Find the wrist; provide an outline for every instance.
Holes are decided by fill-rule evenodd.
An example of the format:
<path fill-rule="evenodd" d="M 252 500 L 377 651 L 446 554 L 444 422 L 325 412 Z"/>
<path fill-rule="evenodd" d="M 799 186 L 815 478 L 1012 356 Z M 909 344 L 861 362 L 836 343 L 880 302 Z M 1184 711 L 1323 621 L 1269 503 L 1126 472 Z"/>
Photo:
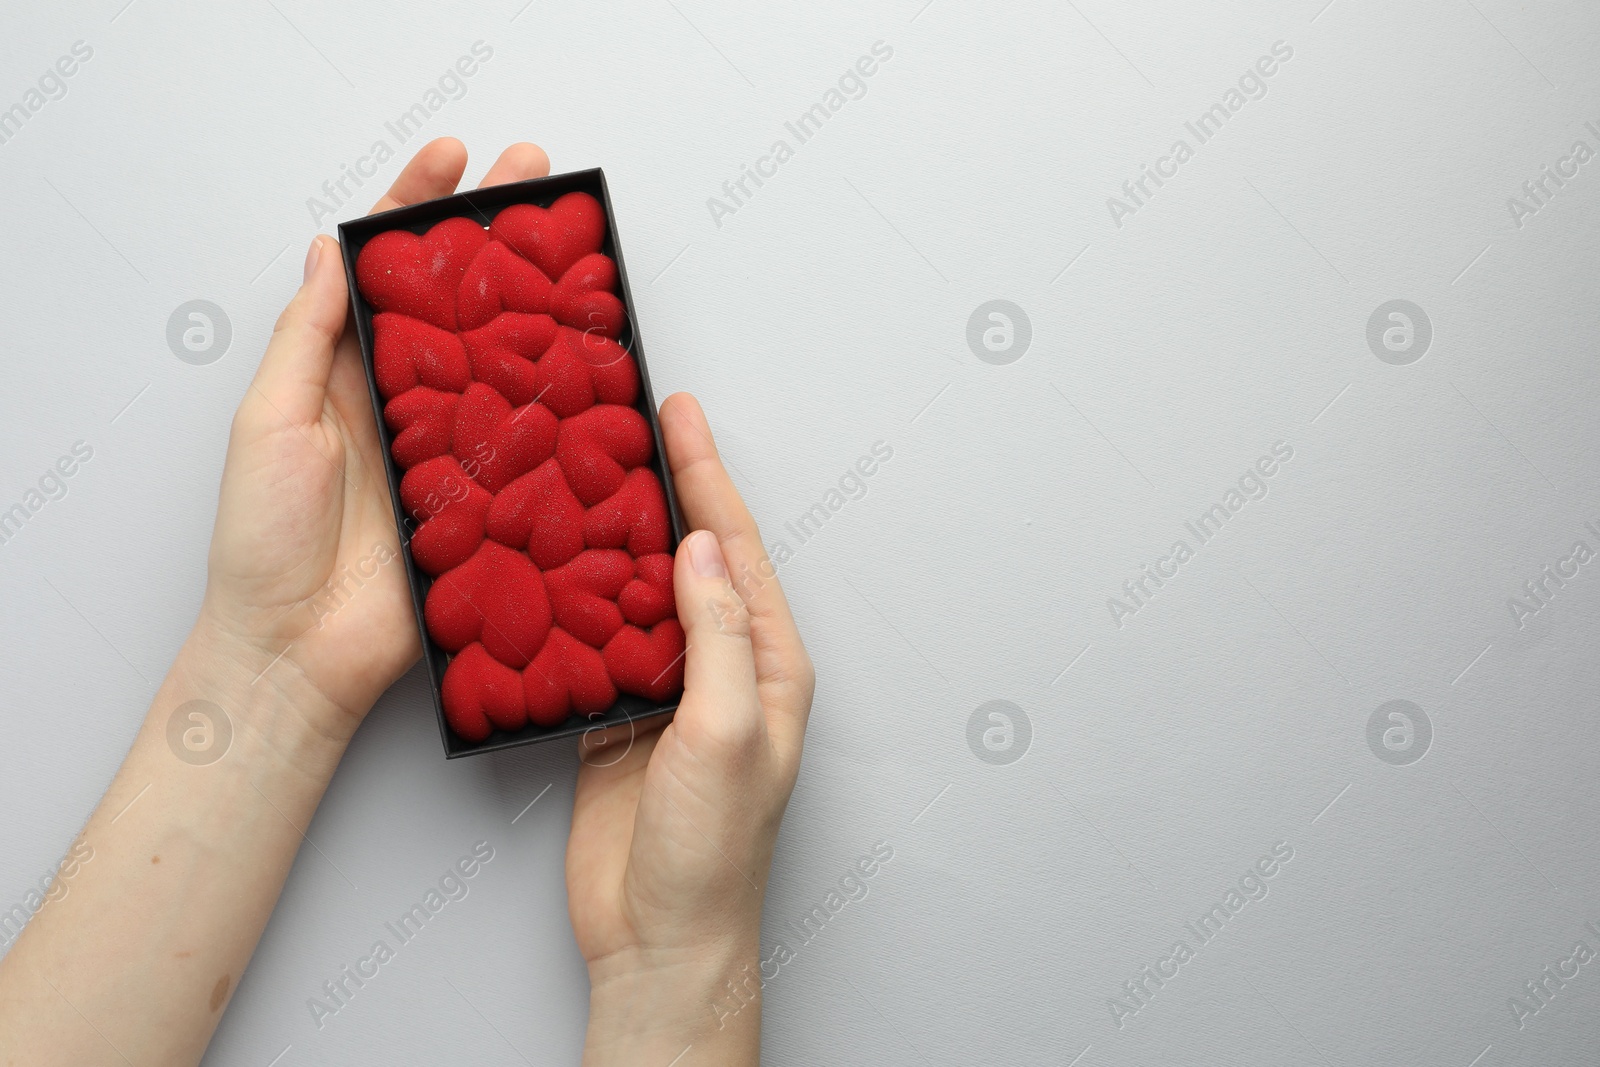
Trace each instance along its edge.
<path fill-rule="evenodd" d="M 591 963 L 591 1004 L 584 1067 L 658 1062 L 665 1065 L 692 1047 L 695 1053 L 685 1062 L 718 1067 L 741 1067 L 759 1062 L 761 991 L 759 941 L 753 937 L 736 943 L 716 944 L 690 953 L 630 950 Z"/>
<path fill-rule="evenodd" d="M 312 770 L 325 767 L 330 775 L 361 718 L 334 704 L 301 673 L 284 649 L 274 651 L 229 627 L 204 609 L 179 653 L 151 714 L 167 717 L 188 700 L 203 700 L 215 705 L 227 716 L 236 741 L 242 731 L 250 736 L 252 750 L 266 749 L 292 766 Z"/>

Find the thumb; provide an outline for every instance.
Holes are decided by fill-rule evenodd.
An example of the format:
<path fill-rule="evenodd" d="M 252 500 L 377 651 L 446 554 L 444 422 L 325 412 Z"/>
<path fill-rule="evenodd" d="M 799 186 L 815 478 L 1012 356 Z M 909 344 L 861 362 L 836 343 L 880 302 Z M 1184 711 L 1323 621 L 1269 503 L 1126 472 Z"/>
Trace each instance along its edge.
<path fill-rule="evenodd" d="M 757 687 L 749 611 L 731 583 L 718 537 L 707 529 L 691 533 L 680 545 L 675 559 L 674 586 L 679 618 L 687 636 L 684 696 L 675 718 L 678 730 L 691 745 L 697 737 L 720 744 L 741 745 L 765 738 L 766 725 Z"/>
<path fill-rule="evenodd" d="M 297 425 L 312 423 L 321 415 L 335 347 L 344 330 L 349 296 L 337 241 L 320 233 L 313 239 L 305 261 L 304 282 L 279 317 L 254 381 L 254 386 L 284 418 Z"/>

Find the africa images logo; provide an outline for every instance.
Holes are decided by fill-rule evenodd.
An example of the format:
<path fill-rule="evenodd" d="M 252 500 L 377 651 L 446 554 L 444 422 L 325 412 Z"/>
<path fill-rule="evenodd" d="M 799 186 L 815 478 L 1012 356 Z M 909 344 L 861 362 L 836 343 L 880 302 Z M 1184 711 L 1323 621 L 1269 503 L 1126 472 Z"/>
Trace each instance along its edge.
<path fill-rule="evenodd" d="M 1149 203 L 1156 191 L 1178 175 L 1182 166 L 1194 158 L 1197 148 L 1215 138 L 1229 121 L 1250 101 L 1262 99 L 1269 93 L 1268 82 L 1294 55 L 1294 48 L 1282 39 L 1271 44 L 1269 55 L 1263 55 L 1238 78 L 1236 86 L 1230 86 L 1215 103 L 1193 120 L 1184 124 L 1185 131 L 1195 141 L 1192 145 L 1187 137 L 1176 138 L 1167 154 L 1156 159 L 1154 165 L 1142 164 L 1139 176 L 1123 183 L 1121 196 L 1108 197 L 1106 204 L 1113 222 L 1119 230 L 1127 217 L 1135 214 Z"/>
<path fill-rule="evenodd" d="M 751 165 L 741 165 L 739 176 L 723 183 L 720 196 L 708 197 L 707 205 L 712 221 L 720 230 L 724 218 L 735 214 L 752 200 L 755 192 L 778 174 L 780 167 L 794 157 L 796 146 L 803 145 L 821 132 L 825 124 L 851 101 L 863 98 L 869 91 L 867 79 L 876 74 L 894 56 L 894 47 L 880 39 L 836 80 L 836 85 L 825 90 L 820 101 L 813 104 L 793 121 L 784 123 L 785 130 L 794 143 L 787 138 L 779 138 Z"/>
<path fill-rule="evenodd" d="M 67 81 L 94 56 L 94 50 L 85 40 L 78 40 L 71 45 L 68 53 L 61 56 L 37 78 L 35 86 L 29 87 L 18 101 L 7 107 L 0 108 L 0 144 L 6 144 L 19 135 L 26 124 L 49 103 L 65 98 L 69 90 Z"/>
<path fill-rule="evenodd" d="M 1149 1006 L 1159 991 L 1199 955 L 1199 949 L 1209 945 L 1253 902 L 1264 900 L 1270 892 L 1269 882 L 1283 870 L 1296 854 L 1292 843 L 1281 839 L 1254 864 L 1239 876 L 1220 901 L 1183 927 L 1184 935 L 1173 942 L 1167 953 L 1123 983 L 1120 993 L 1107 998 L 1106 1005 L 1117 1028 L 1122 1029 L 1130 1019 Z"/>
<path fill-rule="evenodd" d="M 462 99 L 469 91 L 468 79 L 477 74 L 494 56 L 494 48 L 481 38 L 470 46 L 470 54 L 463 54 L 426 89 L 419 98 L 393 120 L 384 123 L 386 135 L 378 138 L 351 164 L 341 164 L 339 175 L 322 183 L 320 196 L 307 197 L 306 205 L 314 225 L 322 225 L 322 220 L 333 216 L 355 198 L 357 190 L 378 173 L 378 168 L 396 156 L 397 150 L 421 132 L 424 125 L 450 102 Z"/>

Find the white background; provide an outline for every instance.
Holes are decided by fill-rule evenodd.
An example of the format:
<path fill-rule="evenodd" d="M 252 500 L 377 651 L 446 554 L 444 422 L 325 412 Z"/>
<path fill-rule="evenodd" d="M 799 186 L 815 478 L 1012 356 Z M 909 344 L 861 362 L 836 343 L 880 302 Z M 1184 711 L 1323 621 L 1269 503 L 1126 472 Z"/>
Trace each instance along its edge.
<path fill-rule="evenodd" d="M 767 952 L 880 840 L 895 856 L 767 988 L 766 1061 L 775 1064 L 1552 1064 L 1592 1060 L 1600 1046 L 1600 963 L 1583 969 L 1519 1030 L 1508 1000 L 1600 921 L 1596 780 L 1600 561 L 1589 565 L 1519 630 L 1507 600 L 1600 524 L 1595 346 L 1600 160 L 1517 227 L 1505 202 L 1600 124 L 1600 9 L 1581 0 L 1087 0 L 733 5 L 715 0 L 343 4 L 101 0 L 10 9 L 0 39 L 0 108 L 11 104 L 80 39 L 94 55 L 0 152 L 6 376 L 0 403 L 0 509 L 81 439 L 95 456 L 0 552 L 5 741 L 0 758 L 0 908 L 49 873 L 108 782 L 196 610 L 228 422 L 317 228 L 307 204 L 481 39 L 494 55 L 415 137 L 462 137 L 475 183 L 506 142 L 538 140 L 560 170 L 607 168 L 657 390 L 698 393 L 768 538 L 796 549 L 782 573 L 820 677 L 804 770 L 781 836 L 766 914 Z M 567 922 L 561 868 L 576 755 L 566 742 L 446 764 L 420 669 L 384 698 L 349 750 L 207 1064 L 576 1063 L 588 990 Z M 472 887 L 319 1031 L 306 1002 L 481 839 L 496 851 Z M 1115 626 L 1106 602 L 1280 440 L 1294 458 L 1134 616 Z M 1295 858 L 1120 1029 L 1107 1003 L 1280 840 Z M 1279 40 L 1294 58 L 1120 228 L 1105 204 Z M 222 306 L 235 332 L 223 359 L 194 367 L 167 348 L 167 316 L 197 297 Z M 1032 346 L 1008 366 L 981 362 L 967 343 L 967 318 L 989 299 L 1012 300 L 1032 319 Z M 1368 315 L 1397 297 L 1425 309 L 1435 336 L 1421 361 L 1391 366 L 1368 349 Z M 1434 727 L 1426 758 L 1395 767 L 1368 748 L 1368 717 L 1395 698 L 1416 702 Z M 1026 754 L 1004 765 L 976 758 L 966 724 L 988 700 L 1013 701 L 1032 725 Z M 895 456 L 805 546 L 783 532 L 879 440 Z M 894 55 L 808 144 L 784 130 L 880 40 Z M 795 156 L 718 227 L 706 202 L 782 137 Z M 400 168 L 395 158 L 319 228 L 366 210 Z"/>

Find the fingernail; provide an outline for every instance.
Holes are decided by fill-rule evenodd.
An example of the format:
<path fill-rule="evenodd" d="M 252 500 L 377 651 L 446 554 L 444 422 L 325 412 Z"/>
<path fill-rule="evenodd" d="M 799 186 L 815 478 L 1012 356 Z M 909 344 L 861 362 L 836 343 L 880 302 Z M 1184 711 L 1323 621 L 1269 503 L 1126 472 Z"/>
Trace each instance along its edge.
<path fill-rule="evenodd" d="M 314 271 L 320 255 L 322 246 L 321 235 L 314 237 L 306 257 L 304 268 L 304 280 L 308 282 Z"/>
<path fill-rule="evenodd" d="M 689 555 L 691 565 L 698 577 L 709 578 L 727 578 L 728 574 L 717 538 L 711 532 L 702 530 L 691 534 L 689 541 Z"/>

